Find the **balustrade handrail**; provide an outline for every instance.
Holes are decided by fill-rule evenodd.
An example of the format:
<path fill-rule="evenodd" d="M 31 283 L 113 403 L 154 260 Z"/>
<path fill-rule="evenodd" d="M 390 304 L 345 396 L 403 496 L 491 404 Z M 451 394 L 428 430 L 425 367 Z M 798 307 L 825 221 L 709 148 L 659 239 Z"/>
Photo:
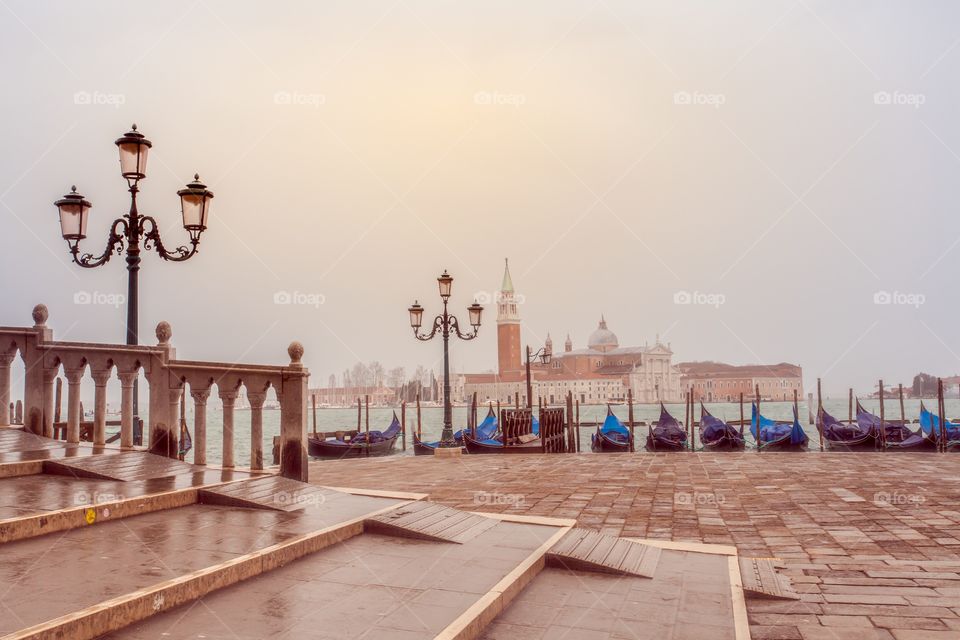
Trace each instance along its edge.
<path fill-rule="evenodd" d="M 233 412 L 238 391 L 245 387 L 251 406 L 251 469 L 263 469 L 262 407 L 268 389 L 273 388 L 281 407 L 281 472 L 285 477 L 307 480 L 306 427 L 307 423 L 306 406 L 309 372 L 302 364 L 303 347 L 296 341 L 288 346 L 289 365 L 274 365 L 178 360 L 170 341 L 172 331 L 168 322 L 159 323 L 156 330 L 158 345 L 128 345 L 54 340 L 52 331 L 45 325 L 49 315 L 45 306 L 39 304 L 33 311 L 34 327 L 0 327 L 0 426 L 10 426 L 10 364 L 18 353 L 25 364 L 23 412 L 24 429 L 52 438 L 54 421 L 54 382 L 62 366 L 66 375 L 68 388 L 67 443 L 80 443 L 80 382 L 88 368 L 96 385 L 94 416 L 94 445 L 103 445 L 105 440 L 106 388 L 108 379 L 114 375 L 120 378 L 122 390 L 121 415 L 121 448 L 133 448 L 133 381 L 142 373 L 147 379 L 150 452 L 177 458 L 181 423 L 180 400 L 187 386 L 195 404 L 194 445 L 194 464 L 206 464 L 206 404 L 212 387 L 216 385 L 224 406 L 223 427 L 223 467 L 234 467 L 234 435 Z"/>

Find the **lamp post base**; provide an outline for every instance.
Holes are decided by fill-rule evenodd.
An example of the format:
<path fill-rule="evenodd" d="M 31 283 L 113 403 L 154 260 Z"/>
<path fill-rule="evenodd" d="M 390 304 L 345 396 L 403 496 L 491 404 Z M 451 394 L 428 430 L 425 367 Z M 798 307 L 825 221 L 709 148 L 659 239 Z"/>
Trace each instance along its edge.
<path fill-rule="evenodd" d="M 462 454 L 462 448 L 458 446 L 446 447 L 438 446 L 434 452 L 434 456 L 437 457 L 449 458 L 450 457 L 460 457 Z"/>

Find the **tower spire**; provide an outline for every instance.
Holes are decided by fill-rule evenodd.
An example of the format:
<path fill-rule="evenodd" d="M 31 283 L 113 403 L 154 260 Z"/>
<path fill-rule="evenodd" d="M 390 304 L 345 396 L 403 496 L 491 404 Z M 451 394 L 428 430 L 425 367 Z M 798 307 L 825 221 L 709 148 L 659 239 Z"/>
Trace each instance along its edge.
<path fill-rule="evenodd" d="M 514 293 L 514 287 L 509 269 L 509 262 L 508 258 L 505 258 L 505 268 L 501 288 L 501 292 L 506 293 Z"/>

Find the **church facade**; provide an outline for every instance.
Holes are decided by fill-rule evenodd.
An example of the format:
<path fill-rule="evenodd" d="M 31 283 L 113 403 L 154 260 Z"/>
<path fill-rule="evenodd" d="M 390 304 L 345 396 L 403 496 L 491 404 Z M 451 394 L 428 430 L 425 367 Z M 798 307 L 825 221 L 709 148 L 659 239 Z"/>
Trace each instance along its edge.
<path fill-rule="evenodd" d="M 562 403 L 568 392 L 583 404 L 601 404 L 626 401 L 628 391 L 632 391 L 634 401 L 642 403 L 682 401 L 680 371 L 672 362 L 673 353 L 669 344 L 662 344 L 658 337 L 653 345 L 621 347 L 615 334 L 602 316 L 598 328 L 588 336 L 586 347 L 577 348 L 568 334 L 562 352 L 555 349 L 549 333 L 544 346 L 552 352 L 551 362 L 545 366 L 537 360 L 531 366 L 533 405 L 539 397 L 552 404 Z M 525 352 L 521 342 L 518 300 L 507 263 L 497 303 L 498 370 L 490 373 L 460 375 L 453 383 L 452 395 L 454 400 L 467 401 L 476 392 L 479 403 L 498 402 L 509 405 L 519 396 L 521 406 L 526 404 Z"/>

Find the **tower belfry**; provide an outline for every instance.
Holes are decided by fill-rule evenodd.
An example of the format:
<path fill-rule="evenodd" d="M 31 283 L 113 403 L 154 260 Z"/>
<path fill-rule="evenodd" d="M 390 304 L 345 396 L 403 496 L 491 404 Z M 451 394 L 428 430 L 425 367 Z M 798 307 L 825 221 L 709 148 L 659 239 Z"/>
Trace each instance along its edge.
<path fill-rule="evenodd" d="M 497 296 L 498 354 L 498 366 L 500 375 L 521 372 L 520 319 L 518 308 L 518 302 L 509 268 L 509 261 L 505 259 L 505 268 L 501 288 Z"/>

